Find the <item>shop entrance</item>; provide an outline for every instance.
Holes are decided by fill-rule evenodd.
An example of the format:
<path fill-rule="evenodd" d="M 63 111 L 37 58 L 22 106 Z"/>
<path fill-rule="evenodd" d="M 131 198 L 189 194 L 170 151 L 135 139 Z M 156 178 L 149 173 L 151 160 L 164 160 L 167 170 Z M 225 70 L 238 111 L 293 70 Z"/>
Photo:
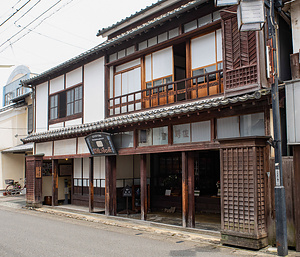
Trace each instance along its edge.
<path fill-rule="evenodd" d="M 71 178 L 73 169 L 73 165 L 72 160 L 68 160 L 62 159 L 64 160 L 58 160 L 58 204 L 71 204 Z M 42 169 L 42 194 L 43 204 L 52 205 L 52 161 L 48 160 L 43 160 Z"/>
<path fill-rule="evenodd" d="M 151 213 L 159 213 L 163 216 L 162 221 L 165 220 L 164 222 L 182 226 L 182 152 L 175 152 L 173 153 L 160 153 L 151 155 Z M 220 230 L 220 159 L 218 150 L 211 150 L 207 151 L 194 151 L 194 180 L 195 212 L 196 228 L 200 228 L 216 230 Z M 147 220 L 151 219 L 151 215 L 149 215 Z"/>

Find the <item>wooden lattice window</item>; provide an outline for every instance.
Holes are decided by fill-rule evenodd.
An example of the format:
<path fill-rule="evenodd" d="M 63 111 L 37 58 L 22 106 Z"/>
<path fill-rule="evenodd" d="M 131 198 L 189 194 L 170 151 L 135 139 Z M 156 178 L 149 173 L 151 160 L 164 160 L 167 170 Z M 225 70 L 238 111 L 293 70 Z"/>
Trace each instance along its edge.
<path fill-rule="evenodd" d="M 253 31 L 249 32 L 240 32 L 238 28 L 237 16 L 233 14 L 229 15 L 227 14 L 222 16 L 224 45 L 223 59 L 224 57 L 224 69 L 225 87 L 225 91 L 236 91 L 241 89 L 246 90 L 254 87 L 258 87 L 260 83 L 259 78 L 258 59 L 257 32 Z"/>

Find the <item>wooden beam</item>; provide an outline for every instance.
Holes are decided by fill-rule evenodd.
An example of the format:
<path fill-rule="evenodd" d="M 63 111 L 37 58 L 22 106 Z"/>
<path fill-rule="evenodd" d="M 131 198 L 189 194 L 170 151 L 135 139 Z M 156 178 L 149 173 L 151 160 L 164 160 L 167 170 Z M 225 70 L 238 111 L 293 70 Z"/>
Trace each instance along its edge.
<path fill-rule="evenodd" d="M 140 157 L 140 174 L 141 192 L 141 218 L 142 220 L 146 220 L 147 218 L 148 206 L 147 187 L 147 172 L 146 159 L 146 155 L 144 154 L 143 153 Z"/>
<path fill-rule="evenodd" d="M 187 152 L 182 152 L 182 223 L 183 227 L 187 227 L 188 222 L 188 181 L 187 162 Z"/>
<path fill-rule="evenodd" d="M 58 204 L 58 161 L 59 160 L 55 159 L 53 160 L 52 161 L 52 206 L 57 206 Z"/>
<path fill-rule="evenodd" d="M 296 251 L 300 253 L 300 196 L 299 198 L 300 192 L 300 146 L 298 145 L 293 147 L 294 152 L 293 156 L 294 168 L 294 197 L 295 223 L 295 231 L 296 247 Z"/>
<path fill-rule="evenodd" d="M 194 190 L 194 152 L 188 152 L 188 156 L 187 154 L 188 160 L 187 159 L 188 168 L 188 172 L 187 170 L 188 176 L 188 223 L 188 227 L 194 228 L 195 226 L 195 209 Z"/>
<path fill-rule="evenodd" d="M 111 215 L 116 216 L 116 165 L 116 156 L 106 156 L 105 159 L 105 213 L 107 216 Z"/>
<path fill-rule="evenodd" d="M 94 168 L 94 161 L 93 157 L 90 157 L 89 160 L 89 211 L 90 213 L 94 211 L 94 184 L 93 186 L 94 174 L 93 170 Z"/>

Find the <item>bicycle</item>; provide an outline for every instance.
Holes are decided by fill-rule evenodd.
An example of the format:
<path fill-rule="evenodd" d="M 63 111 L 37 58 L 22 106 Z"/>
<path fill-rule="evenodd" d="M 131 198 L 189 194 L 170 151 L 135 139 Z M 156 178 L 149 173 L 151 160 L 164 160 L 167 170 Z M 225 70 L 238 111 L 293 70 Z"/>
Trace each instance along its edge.
<path fill-rule="evenodd" d="M 14 179 L 7 179 L 6 181 L 5 179 L 5 184 L 7 184 L 6 191 L 6 195 L 14 195 L 21 194 L 22 190 L 27 186 L 22 187 L 20 183 L 17 181 L 12 180 Z"/>

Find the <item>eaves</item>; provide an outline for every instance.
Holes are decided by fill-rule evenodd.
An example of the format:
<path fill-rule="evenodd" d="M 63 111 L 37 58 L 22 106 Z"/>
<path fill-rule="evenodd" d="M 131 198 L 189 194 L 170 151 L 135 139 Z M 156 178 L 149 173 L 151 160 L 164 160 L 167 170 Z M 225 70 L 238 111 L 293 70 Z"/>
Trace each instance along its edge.
<path fill-rule="evenodd" d="M 109 118 L 96 122 L 63 128 L 44 132 L 34 133 L 23 139 L 22 138 L 23 143 L 34 142 L 42 142 L 65 138 L 72 138 L 84 134 L 86 135 L 98 131 L 105 131 L 117 126 L 120 126 L 136 124 L 142 122 L 151 121 L 159 119 L 163 119 L 184 114 L 193 113 L 229 105 L 250 100 L 258 100 L 265 96 L 270 94 L 270 89 L 262 89 L 264 90 L 259 90 L 251 94 L 247 94 L 233 97 L 217 97 L 209 99 L 195 101 L 152 110 L 143 111 L 138 113 L 123 115 L 116 117 Z"/>

